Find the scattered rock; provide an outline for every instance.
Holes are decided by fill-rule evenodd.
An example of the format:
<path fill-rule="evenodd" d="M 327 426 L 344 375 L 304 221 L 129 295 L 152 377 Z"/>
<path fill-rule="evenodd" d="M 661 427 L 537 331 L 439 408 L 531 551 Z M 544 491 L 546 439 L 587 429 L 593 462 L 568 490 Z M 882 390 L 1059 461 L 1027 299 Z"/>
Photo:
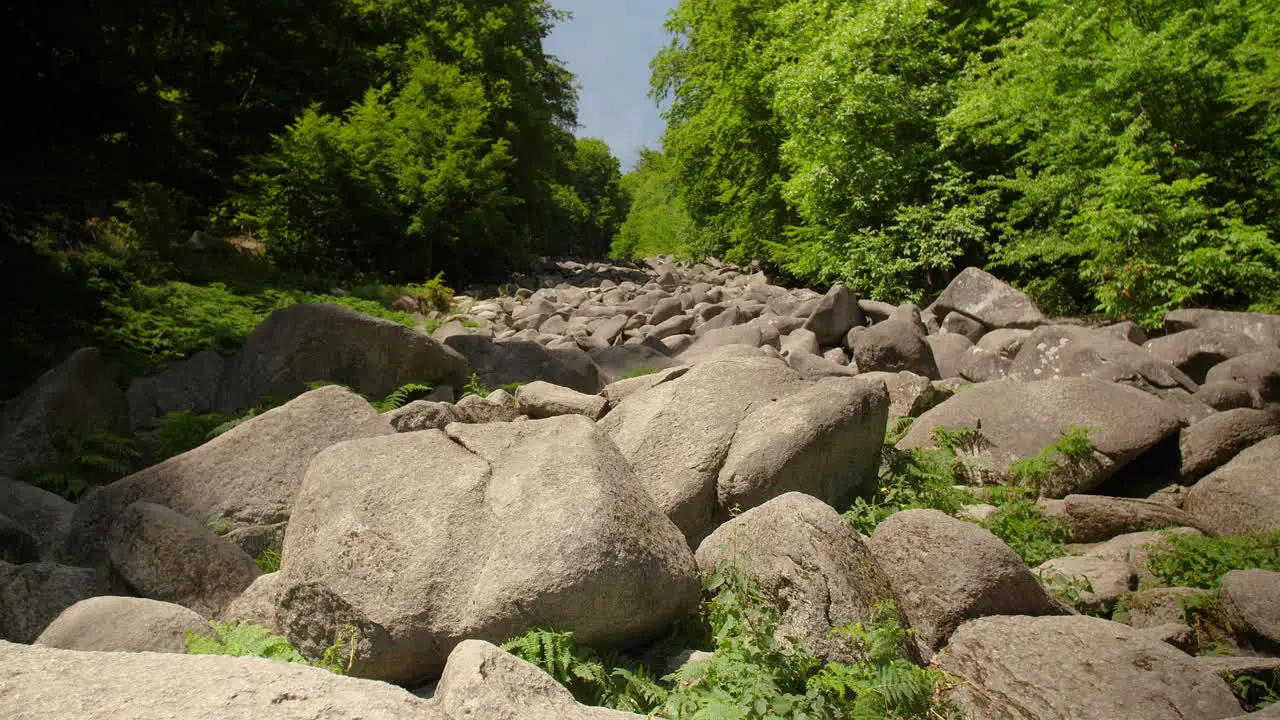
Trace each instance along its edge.
<path fill-rule="evenodd" d="M 603 384 L 599 369 L 588 354 L 576 347 L 547 348 L 535 342 L 521 341 L 491 341 L 486 338 L 473 336 L 452 336 L 444 343 L 462 355 L 471 366 L 481 384 L 495 388 L 514 383 L 525 383 L 541 380 L 586 393 L 597 393 Z"/>
<path fill-rule="evenodd" d="M 858 304 L 858 298 L 843 284 L 835 283 L 818 302 L 816 306 L 802 327 L 813 332 L 820 346 L 830 346 L 838 344 L 851 327 L 864 326 L 866 322 L 863 313 Z"/>
<path fill-rule="evenodd" d="M 1280 349 L 1270 349 L 1244 354 L 1220 363 L 1211 368 L 1206 375 L 1206 382 L 1216 382 L 1231 381 L 1242 384 L 1247 387 L 1257 406 L 1270 403 L 1280 403 Z"/>
<path fill-rule="evenodd" d="M 1221 606 L 1223 615 L 1237 640 L 1243 646 L 1259 653 L 1271 655 L 1280 654 L 1280 572 L 1257 569 L 1228 571 L 1221 579 Z"/>
<path fill-rule="evenodd" d="M 855 365 L 861 372 L 876 371 L 898 372 L 907 371 L 932 379 L 941 378 L 930 344 L 925 341 L 925 334 L 908 321 L 897 316 L 851 335 L 849 345 Z"/>
<path fill-rule="evenodd" d="M 184 653 L 186 631 L 204 635 L 210 631 L 207 621 L 202 615 L 180 605 L 140 598 L 116 596 L 102 596 L 82 600 L 61 613 L 32 644 L 67 650 L 94 651 Z"/>
<path fill-rule="evenodd" d="M 986 617 L 966 623 L 952 636 L 951 645 L 938 656 L 939 667 L 964 681 L 952 693 L 962 709 L 974 717 L 1000 717 L 1024 720 L 1087 720 L 1109 718 L 1132 720 L 1167 720 L 1174 718 L 1213 720 L 1239 714 L 1239 706 L 1226 683 L 1215 672 L 1198 666 L 1191 656 L 1120 624 L 1085 616 L 1066 617 Z"/>
<path fill-rule="evenodd" d="M 1151 340 L 1142 345 L 1146 350 L 1156 357 L 1170 363 L 1185 373 L 1196 383 L 1204 383 L 1206 373 L 1214 366 L 1226 360 L 1263 349 L 1263 345 L 1242 334 L 1225 332 L 1211 329 L 1191 329 Z"/>
<path fill-rule="evenodd" d="M 1171 388 L 1180 387 L 1193 393 L 1197 386 L 1188 376 L 1172 364 L 1112 333 L 1069 325 L 1047 325 L 1036 329 L 1023 343 L 1012 364 L 1010 376 L 1023 381 L 1033 381 L 1064 377 L 1092 377 L 1112 382 L 1123 382 L 1147 389 Z"/>
<path fill-rule="evenodd" d="M 281 589 L 279 572 L 260 575 L 235 599 L 225 606 L 220 614 L 220 619 L 227 621 L 237 620 L 267 627 L 278 634 L 283 632 L 277 617 Z"/>
<path fill-rule="evenodd" d="M 1189 603 L 1198 600 L 1207 600 L 1213 598 L 1213 593 L 1203 589 L 1183 587 L 1157 587 L 1126 593 L 1119 599 L 1114 612 L 1115 619 L 1137 629 L 1148 629 L 1174 623 L 1188 624 L 1188 618 L 1185 609 Z"/>
<path fill-rule="evenodd" d="M 712 573 L 724 564 L 734 565 L 747 574 L 760 589 L 782 600 L 784 611 L 777 627 L 778 637 L 797 637 L 805 648 L 830 660 L 852 662 L 861 657 L 850 640 L 832 634 L 831 628 L 873 620 L 876 602 L 893 598 L 888 581 L 863 541 L 832 507 L 809 495 L 793 492 L 779 496 L 723 524 L 699 545 L 696 557 L 701 572 Z"/>
<path fill-rule="evenodd" d="M 1272 436 L 1280 434 L 1280 407 L 1269 411 L 1241 408 L 1214 414 L 1201 421 L 1182 429 L 1180 437 L 1180 447 L 1182 455 L 1182 477 L 1188 484 L 1195 481 L 1229 461 L 1242 451 Z"/>
<path fill-rule="evenodd" d="M 28 484 L 0 477 L 0 507 L 5 515 L 22 533 L 35 541 L 39 561 L 52 561 L 62 546 L 69 531 L 72 516 L 76 506 L 60 496 Z"/>
<path fill-rule="evenodd" d="M 536 381 L 517 388 L 515 397 L 518 411 L 532 418 L 544 418 L 572 414 L 582 415 L 595 421 L 603 416 L 608 406 L 607 399 L 598 395 L 589 395 L 541 381 Z"/>
<path fill-rule="evenodd" d="M 1061 604 L 1049 595 L 1016 553 L 985 529 L 934 510 L 906 510 L 894 514 L 878 526 L 871 537 L 869 546 L 874 557 L 886 572 L 901 609 L 912 627 L 923 658 L 927 659 L 947 642 L 952 633 L 965 621 L 989 615 L 1052 615 L 1068 612 Z"/>
<path fill-rule="evenodd" d="M 417 400 L 386 413 L 386 417 L 396 432 L 411 432 L 432 429 L 441 429 L 453 422 L 462 422 L 462 417 L 453 403 Z"/>
<path fill-rule="evenodd" d="M 1184 501 L 1184 508 L 1206 531 L 1223 535 L 1235 535 L 1280 530 L 1280 484 L 1275 482 L 1276 468 L 1280 466 L 1280 435 L 1258 443 L 1240 453 L 1233 459 L 1191 487 Z"/>
<path fill-rule="evenodd" d="M 978 268 L 970 267 L 958 274 L 944 290 L 931 307 L 931 314 L 941 319 L 954 310 L 978 321 L 991 328 L 1033 328 L 1046 322 L 1045 317 L 1025 293 L 1017 290 L 990 274 Z"/>
<path fill-rule="evenodd" d="M 1149 500 L 1073 494 L 1060 501 L 1049 501 L 1044 508 L 1044 515 L 1061 523 L 1068 530 L 1070 542 L 1091 543 L 1106 541 L 1124 534 L 1170 527 L 1188 526 L 1194 524 L 1190 516 L 1175 507 Z"/>
<path fill-rule="evenodd" d="M 14 565 L 0 561 L 0 640 L 24 643 L 32 643 L 58 615 L 81 600 L 110 593 L 111 589 L 105 573 L 93 568 L 68 567 L 51 563 L 37 563 Z"/>
<path fill-rule="evenodd" d="M 1175 333 L 1195 329 L 1208 329 L 1244 335 L 1263 345 L 1280 347 L 1280 316 L 1260 313 L 1235 312 L 1205 309 L 1183 309 L 1169 312 L 1165 315 L 1164 326 L 1167 331 Z"/>
<path fill-rule="evenodd" d="M 1079 595 L 1078 602 L 1072 603 L 1077 609 L 1090 610 L 1112 607 L 1117 599 L 1134 588 L 1136 577 L 1127 563 L 1118 561 L 1085 556 L 1073 556 L 1052 559 L 1037 566 L 1034 571 L 1051 590 L 1057 588 L 1070 589 L 1074 586 Z"/>

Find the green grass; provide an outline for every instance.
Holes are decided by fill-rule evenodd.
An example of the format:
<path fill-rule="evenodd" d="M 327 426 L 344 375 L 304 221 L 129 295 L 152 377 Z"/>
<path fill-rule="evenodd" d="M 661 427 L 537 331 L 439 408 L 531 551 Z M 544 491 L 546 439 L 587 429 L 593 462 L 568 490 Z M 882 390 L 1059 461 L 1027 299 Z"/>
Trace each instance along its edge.
<path fill-rule="evenodd" d="M 1167 545 L 1148 556 L 1148 567 L 1161 585 L 1173 587 L 1179 586 L 1218 590 L 1222 576 L 1233 570 L 1246 569 L 1259 569 L 1280 571 L 1280 531 L 1272 533 L 1214 537 L 1169 533 L 1164 533 Z"/>
<path fill-rule="evenodd" d="M 989 499 L 998 509 L 996 513 L 979 524 L 1002 540 L 1030 566 L 1035 566 L 1050 559 L 1067 555 L 1066 544 L 1069 533 L 1061 523 L 1044 517 L 1030 489 L 1015 487 L 996 487 L 989 490 Z"/>

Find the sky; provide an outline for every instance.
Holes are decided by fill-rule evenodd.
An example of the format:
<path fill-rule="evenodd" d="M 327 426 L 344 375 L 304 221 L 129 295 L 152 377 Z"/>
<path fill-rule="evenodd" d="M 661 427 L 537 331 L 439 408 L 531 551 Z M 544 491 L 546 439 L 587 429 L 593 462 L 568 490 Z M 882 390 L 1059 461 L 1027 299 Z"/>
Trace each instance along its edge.
<path fill-rule="evenodd" d="M 552 0 L 553 7 L 573 12 L 574 18 L 558 25 L 543 44 L 548 52 L 561 60 L 576 75 L 579 85 L 579 136 L 603 138 L 621 162 L 624 172 L 634 164 L 642 147 L 657 148 L 664 125 L 654 101 L 649 98 L 649 61 L 669 41 L 662 27 L 667 12 L 677 4 L 676 0 Z"/>

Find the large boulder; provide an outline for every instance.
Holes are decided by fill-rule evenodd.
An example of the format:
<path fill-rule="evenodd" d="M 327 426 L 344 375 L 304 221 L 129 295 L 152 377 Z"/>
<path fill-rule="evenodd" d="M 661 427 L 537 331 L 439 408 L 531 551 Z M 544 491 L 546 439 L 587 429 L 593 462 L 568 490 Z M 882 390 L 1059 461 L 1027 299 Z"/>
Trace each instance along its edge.
<path fill-rule="evenodd" d="M 144 597 L 178 604 L 209 616 L 214 616 L 253 582 L 260 573 L 255 561 L 236 545 L 215 535 L 202 524 L 163 506 L 145 502 L 130 504 L 118 517 L 107 548 L 112 564 L 128 584 Z"/>
<path fill-rule="evenodd" d="M 1084 611 L 1105 610 L 1112 608 L 1120 597 L 1134 589 L 1136 575 L 1126 562 L 1089 556 L 1068 556 L 1050 559 L 1034 568 L 1033 572 L 1050 588 L 1079 583 L 1078 597 L 1071 601 L 1076 608 Z"/>
<path fill-rule="evenodd" d="M 428 431 L 345 442 L 322 452 L 310 465 L 285 541 L 280 572 L 280 622 L 287 635 L 308 655 L 319 656 L 339 629 L 350 623 L 358 632 L 353 672 L 360 676 L 405 683 L 422 681 L 439 672 L 452 648 L 464 638 L 500 641 L 535 625 L 574 631 L 579 641 L 590 646 L 635 642 L 655 634 L 697 601 L 696 565 L 683 538 L 642 489 L 628 463 L 604 433 L 586 418 L 571 415 L 545 420 L 448 427 L 448 433 Z"/>
<path fill-rule="evenodd" d="M 570 692 L 539 668 L 483 640 L 464 640 L 452 650 L 431 702 L 450 719 L 474 718 L 488 720 L 638 720 L 644 716 L 603 708 L 578 704 Z"/>
<path fill-rule="evenodd" d="M 279 720 L 451 720 L 429 703 L 402 689 L 387 684 L 345 677 L 304 665 L 257 658 L 149 653 L 88 652 L 0 643 L 0 704 L 12 720 L 46 720 L 53 718 L 84 720 L 171 720 L 175 718 L 218 718 L 222 720 L 257 720 L 268 717 Z"/>
<path fill-rule="evenodd" d="M 647 345 L 620 345 L 591 351 L 590 356 L 598 367 L 604 383 L 616 382 L 626 377 L 634 377 L 636 373 L 657 371 L 677 366 L 676 362 L 667 355 Z"/>
<path fill-rule="evenodd" d="M 1147 389 L 1181 388 L 1193 393 L 1197 386 L 1188 376 L 1171 363 L 1108 331 L 1070 325 L 1047 325 L 1038 328 L 1025 340 L 1013 361 L 1009 376 L 1020 380 L 1031 381 L 1067 377 L 1092 377 L 1113 382 L 1123 382 Z"/>
<path fill-rule="evenodd" d="M 1242 452 L 1233 459 L 1191 487 L 1184 501 L 1184 508 L 1207 532 L 1223 535 L 1233 535 L 1280 530 L 1280 483 L 1276 483 L 1276 470 L 1280 465 L 1280 435 L 1258 443 Z"/>
<path fill-rule="evenodd" d="M 1172 364 L 1198 383 L 1203 383 L 1207 372 L 1216 364 L 1241 355 L 1263 349 L 1263 345 L 1242 334 L 1210 329 L 1192 329 L 1147 341 L 1143 346 L 1151 354 Z"/>
<path fill-rule="evenodd" d="M 1185 483 L 1194 482 L 1230 460 L 1243 450 L 1267 438 L 1280 434 L 1280 408 L 1274 408 L 1269 411 L 1239 408 L 1214 414 L 1182 430 L 1180 437 L 1180 446 L 1182 457 L 1182 473 Z"/>
<path fill-rule="evenodd" d="M 171 412 L 188 410 L 199 413 L 212 412 L 216 406 L 219 387 L 224 373 L 226 362 L 218 352 L 209 350 L 197 353 L 188 359 L 172 363 L 155 375 L 136 378 L 130 383 L 127 393 L 132 423 L 135 428 L 151 428 L 157 419 Z"/>
<path fill-rule="evenodd" d="M 1199 666 L 1191 656 L 1119 623 L 1086 616 L 1065 617 L 987 617 L 964 624 L 952 637 L 950 646 L 937 656 L 940 668 L 962 680 L 952 696 L 971 717 L 996 717 L 1011 720 L 1100 720 L 1107 717 L 1129 720 L 1219 720 L 1239 714 L 1240 708 L 1227 684 L 1215 672 Z"/>
<path fill-rule="evenodd" d="M 23 393 L 5 403 L 0 411 L 0 475 L 14 477 L 23 466 L 44 464 L 58 460 L 54 437 L 59 431 L 103 430 L 124 438 L 131 434 L 128 402 L 124 393 L 115 385 L 101 352 L 89 346 L 76 351 L 61 363 L 45 373 Z"/>
<path fill-rule="evenodd" d="M 53 560 L 65 541 L 76 505 L 60 496 L 29 484 L 0 477 L 0 507 L 5 515 L 20 529 L 34 539 L 39 559 L 43 561 Z"/>
<path fill-rule="evenodd" d="M 1244 312 L 1238 312 L 1204 309 L 1182 309 L 1168 312 L 1164 319 L 1164 326 L 1167 331 L 1175 333 L 1193 329 L 1208 329 L 1244 335 L 1265 346 L 1280 347 L 1280 315 Z"/>
<path fill-rule="evenodd" d="M 63 612 L 40 634 L 33 644 L 68 650 L 92 651 L 184 653 L 186 631 L 204 635 L 209 632 L 208 621 L 201 615 L 183 606 L 154 600 L 120 596 L 101 596 L 80 601 Z"/>
<path fill-rule="evenodd" d="M 454 336 L 446 339 L 446 345 L 461 354 L 471 366 L 481 384 L 493 388 L 514 383 L 525 383 L 541 380 L 586 393 L 597 393 L 604 383 L 600 370 L 588 354 L 576 346 L 545 347 L 536 342 L 517 340 L 496 342 L 480 336 Z"/>
<path fill-rule="evenodd" d="M 1257 569 L 1231 570 L 1221 578 L 1221 606 L 1224 617 L 1238 641 L 1252 650 L 1271 655 L 1280 654 L 1280 572 Z"/>
<path fill-rule="evenodd" d="M 856 328 L 850 332 L 847 342 L 855 365 L 861 372 L 876 371 L 896 372 L 907 371 L 932 379 L 942 379 L 931 348 L 922 329 L 900 314 L 896 314 L 888 320 L 867 328 Z"/>
<path fill-rule="evenodd" d="M 1188 514 L 1177 508 L 1150 500 L 1078 494 L 1072 494 L 1059 501 L 1045 501 L 1043 511 L 1044 516 L 1057 521 L 1065 527 L 1071 542 L 1080 543 L 1103 542 L 1124 534 L 1166 528 L 1192 525 L 1193 521 Z"/>
<path fill-rule="evenodd" d="M 846 638 L 832 634 L 832 628 L 873 620 L 876 602 L 893 598 L 889 582 L 864 542 L 832 507 L 809 495 L 794 492 L 782 495 L 721 525 L 699 545 L 696 557 L 701 572 L 712 573 L 723 565 L 733 565 L 747 574 L 758 588 L 781 600 L 784 608 L 777 629 L 779 637 L 799 639 L 801 645 L 831 660 L 850 662 L 859 659 L 858 648 Z"/>
<path fill-rule="evenodd" d="M 903 449 L 933 446 L 932 429 L 939 426 L 954 432 L 966 427 L 980 427 L 984 440 L 974 454 L 995 472 L 1004 474 L 1016 460 L 1038 456 L 1043 448 L 1059 441 L 1070 426 L 1090 428 L 1088 437 L 1094 446 L 1093 460 L 1079 464 L 1057 477 L 1043 491 L 1056 497 L 1092 490 L 1125 465 L 1180 429 L 1179 417 L 1161 401 L 1137 389 L 1087 378 L 1064 378 L 1039 382 L 999 381 L 983 383 L 958 394 L 920 416 L 897 446 Z"/>
<path fill-rule="evenodd" d="M 978 321 L 990 328 L 1032 328 L 1042 324 L 1047 320 L 1027 295 L 979 268 L 969 267 L 954 278 L 930 308 L 933 315 L 940 319 L 955 311 Z"/>
<path fill-rule="evenodd" d="M 272 312 L 251 334 L 227 366 L 219 393 L 218 410 L 224 413 L 236 413 L 255 406 L 268 396 L 292 397 L 306 391 L 308 381 L 329 381 L 345 385 L 370 397 L 384 397 L 408 382 L 444 383 L 458 388 L 465 384 L 471 369 L 462 356 L 423 333 L 395 322 L 365 315 L 341 306 L 317 303 L 296 305 Z"/>
<path fill-rule="evenodd" d="M 608 401 L 600 395 L 589 395 L 541 381 L 534 382 L 520 386 L 515 395 L 518 412 L 533 418 L 545 418 L 569 414 L 579 414 L 594 420 L 598 419 L 606 412 Z"/>
<path fill-rule="evenodd" d="M 882 381 L 851 377 L 828 377 L 785 397 L 756 408 L 740 421 L 715 483 L 719 508 L 752 508 L 786 492 L 802 491 L 832 505 L 845 506 L 858 494 L 874 488 L 888 415 L 889 396 Z"/>
<path fill-rule="evenodd" d="M 0 561 L 0 639 L 29 644 L 62 612 L 81 600 L 110 593 L 110 582 L 98 569 L 62 566 L 51 563 L 37 563 L 14 565 Z"/>
<path fill-rule="evenodd" d="M 306 468 L 318 452 L 335 443 L 348 439 L 395 434 L 387 418 L 378 414 L 364 399 L 340 387 L 330 385 L 307 393 L 282 406 L 252 418 L 199 447 L 89 493 L 77 506 L 66 550 L 78 562 L 94 564 L 104 560 L 106 539 L 118 516 L 129 504 L 141 500 L 164 505 L 201 523 L 224 519 L 237 526 L 272 524 L 288 516 Z"/>
<path fill-rule="evenodd" d="M 1268 349 L 1241 355 L 1215 365 L 1206 375 L 1206 382 L 1237 382 L 1248 388 L 1256 406 L 1273 403 L 1280 403 L 1280 349 Z"/>
<path fill-rule="evenodd" d="M 819 301 L 804 323 L 803 328 L 813 332 L 819 344 L 824 347 L 838 345 L 850 328 L 865 325 L 865 318 L 858 304 L 858 297 L 844 285 L 839 283 L 833 285 Z"/>
<path fill-rule="evenodd" d="M 916 634 L 915 638 L 924 659 L 943 646 L 957 627 L 967 620 L 990 615 L 1052 615 L 1066 613 L 1067 609 L 1049 594 L 1019 556 L 1002 541 L 985 529 L 935 510 L 907 510 L 893 514 L 875 529 L 869 544 L 873 557 L 885 571 L 902 610 Z"/>

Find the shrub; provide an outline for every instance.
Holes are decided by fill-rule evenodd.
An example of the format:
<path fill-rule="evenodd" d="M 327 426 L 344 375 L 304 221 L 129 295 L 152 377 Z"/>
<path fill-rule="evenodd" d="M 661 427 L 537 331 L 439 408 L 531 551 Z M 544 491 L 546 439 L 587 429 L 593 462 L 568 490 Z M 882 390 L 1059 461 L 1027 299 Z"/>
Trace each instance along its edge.
<path fill-rule="evenodd" d="M 921 449 L 899 450 L 887 443 L 883 449 L 883 468 L 875 494 L 869 498 L 859 497 L 843 516 L 859 533 L 870 534 L 879 523 L 898 511 L 910 509 L 935 509 L 954 516 L 962 510 L 964 505 L 976 501 L 972 493 L 955 487 L 956 481 L 953 455 L 949 451 Z"/>
<path fill-rule="evenodd" d="M 1256 568 L 1280 572 L 1280 531 L 1272 533 L 1211 537 L 1165 533 L 1166 545 L 1152 553 L 1148 559 L 1148 567 L 1162 585 L 1181 586 L 1217 590 L 1223 575 L 1232 570 Z"/>
<path fill-rule="evenodd" d="M 1042 449 L 1038 456 L 1019 460 L 1012 464 L 1009 471 L 1019 485 L 1032 490 L 1039 495 L 1061 495 L 1074 486 L 1073 480 L 1096 470 L 1097 461 L 1094 456 L 1094 447 L 1088 436 L 1093 429 L 1069 425 L 1059 441 Z"/>
<path fill-rule="evenodd" d="M 1030 489 L 1013 487 L 991 488 L 990 500 L 999 508 L 995 514 L 979 524 L 1006 543 L 1029 565 L 1034 566 L 1053 558 L 1067 555 L 1065 545 L 1068 535 L 1066 528 L 1056 521 L 1044 517 Z"/>
<path fill-rule="evenodd" d="M 214 435 L 214 431 L 235 418 L 231 416 L 215 413 L 196 414 L 189 410 L 168 413 L 158 419 L 156 426 L 156 437 L 158 444 L 158 460 L 163 460 L 186 452 L 205 443 Z"/>

